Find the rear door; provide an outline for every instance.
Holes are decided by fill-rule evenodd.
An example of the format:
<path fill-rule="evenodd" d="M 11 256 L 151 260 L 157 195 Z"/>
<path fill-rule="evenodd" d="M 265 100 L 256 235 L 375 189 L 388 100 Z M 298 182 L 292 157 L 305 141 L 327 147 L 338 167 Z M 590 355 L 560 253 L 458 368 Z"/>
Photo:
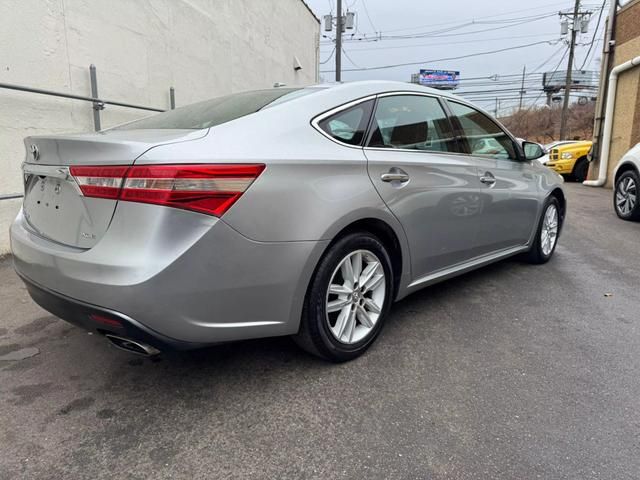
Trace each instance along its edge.
<path fill-rule="evenodd" d="M 98 167 L 104 172 L 105 166 L 123 174 L 137 157 L 154 146 L 199 138 L 206 135 L 207 130 L 137 130 L 123 131 L 114 130 L 106 132 L 50 137 L 46 136 L 26 137 L 25 142 L 27 154 L 23 167 L 25 195 L 23 206 L 24 216 L 32 231 L 38 235 L 63 245 L 79 248 L 92 248 L 106 232 L 116 207 L 117 198 L 87 198 L 82 195 L 78 183 L 83 177 L 72 177 L 71 169 L 78 166 L 84 166 L 85 179 L 92 177 L 90 169 Z M 111 178 L 93 178 L 96 187 L 117 188 L 121 185 L 121 177 L 112 174 Z"/>
<path fill-rule="evenodd" d="M 453 115 L 454 124 L 460 129 L 465 149 L 479 168 L 480 191 L 485 200 L 478 231 L 477 248 L 481 254 L 488 254 L 511 248 L 526 245 L 537 222 L 539 200 L 535 173 L 530 162 L 521 159 L 515 141 L 491 118 L 473 107 L 451 100 L 446 101 Z"/>
<path fill-rule="evenodd" d="M 367 145 L 364 150 L 368 160 L 369 175 L 379 194 L 404 227 L 410 246 L 412 275 L 416 281 L 445 268 L 467 261 L 476 255 L 474 248 L 480 215 L 483 207 L 479 193 L 478 172 L 471 157 L 463 155 L 448 118 L 438 97 L 416 93 L 383 94 L 378 98 Z"/>

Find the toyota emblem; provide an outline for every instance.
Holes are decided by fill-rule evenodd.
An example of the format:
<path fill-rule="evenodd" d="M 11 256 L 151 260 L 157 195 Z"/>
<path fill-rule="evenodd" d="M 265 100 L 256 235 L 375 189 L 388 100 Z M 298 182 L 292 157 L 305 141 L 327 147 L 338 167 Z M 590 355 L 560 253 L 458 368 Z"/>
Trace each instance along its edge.
<path fill-rule="evenodd" d="M 30 151 L 34 161 L 38 161 L 40 156 L 39 150 L 37 146 L 34 144 L 33 143 L 30 147 Z"/>

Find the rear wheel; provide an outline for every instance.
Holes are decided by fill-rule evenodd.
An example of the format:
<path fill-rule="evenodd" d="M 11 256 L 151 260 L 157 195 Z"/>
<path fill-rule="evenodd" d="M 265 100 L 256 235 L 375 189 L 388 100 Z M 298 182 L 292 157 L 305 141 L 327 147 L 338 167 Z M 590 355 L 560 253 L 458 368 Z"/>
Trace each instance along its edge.
<path fill-rule="evenodd" d="M 337 362 L 348 361 L 362 354 L 373 342 L 381 330 L 386 316 L 392 302 L 393 288 L 393 275 L 389 256 L 383 244 L 374 236 L 365 232 L 348 234 L 331 246 L 319 263 L 306 296 L 299 333 L 294 338 L 297 344 L 309 352 L 326 359 Z"/>
<path fill-rule="evenodd" d="M 588 173 L 588 161 L 586 157 L 581 157 L 583 158 L 578 159 L 575 164 L 572 172 L 572 178 L 577 182 L 581 183 L 585 181 L 587 177 Z"/>
<path fill-rule="evenodd" d="M 620 219 L 634 221 L 640 220 L 640 202 L 638 196 L 638 192 L 640 184 L 640 179 L 638 175 L 635 171 L 632 170 L 622 173 L 616 182 L 614 196 L 614 208 Z"/>
<path fill-rule="evenodd" d="M 534 264 L 542 264 L 548 262 L 554 253 L 561 224 L 560 210 L 558 200 L 552 196 L 546 199 L 533 244 L 525 259 Z"/>

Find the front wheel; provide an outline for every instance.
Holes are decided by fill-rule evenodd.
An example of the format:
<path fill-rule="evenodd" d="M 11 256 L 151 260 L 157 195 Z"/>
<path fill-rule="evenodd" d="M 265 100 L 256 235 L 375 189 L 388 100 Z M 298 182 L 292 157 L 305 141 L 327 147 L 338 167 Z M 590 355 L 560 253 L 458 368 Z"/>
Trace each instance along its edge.
<path fill-rule="evenodd" d="M 614 197 L 614 206 L 617 216 L 624 220 L 636 221 L 640 219 L 640 202 L 638 196 L 638 188 L 640 185 L 640 179 L 638 175 L 635 171 L 631 170 L 621 174 L 616 183 Z"/>
<path fill-rule="evenodd" d="M 349 234 L 339 240 L 328 249 L 317 268 L 308 290 L 301 320 L 300 332 L 293 338 L 299 346 L 311 353 L 331 361 L 340 362 L 354 359 L 363 353 L 373 342 L 381 330 L 386 316 L 392 302 L 393 290 L 393 275 L 390 258 L 383 244 L 374 236 L 366 232 Z"/>
<path fill-rule="evenodd" d="M 587 177 L 588 173 L 589 166 L 588 161 L 586 157 L 581 157 L 583 158 L 578 159 L 573 169 L 572 176 L 573 180 L 581 183 L 585 181 Z"/>
<path fill-rule="evenodd" d="M 534 241 L 532 246 L 525 259 L 534 264 L 542 264 L 548 262 L 552 256 L 555 250 L 561 225 L 561 221 L 559 203 L 555 197 L 551 196 L 546 201 L 544 205 Z"/>

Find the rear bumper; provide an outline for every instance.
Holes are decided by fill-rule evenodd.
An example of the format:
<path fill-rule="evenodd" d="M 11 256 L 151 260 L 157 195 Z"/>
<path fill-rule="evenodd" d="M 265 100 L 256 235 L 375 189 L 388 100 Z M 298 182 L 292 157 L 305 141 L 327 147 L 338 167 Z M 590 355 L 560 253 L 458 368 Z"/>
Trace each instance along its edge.
<path fill-rule="evenodd" d="M 108 231 L 95 247 L 88 250 L 71 249 L 44 239 L 30 231 L 22 215 L 18 215 L 11 228 L 11 240 L 15 269 L 27 284 L 35 301 L 57 316 L 93 331 L 97 326 L 86 318 L 91 309 L 112 314 L 124 319 L 125 329 L 131 329 L 134 338 L 159 348 L 165 344 L 188 348 L 238 340 L 292 334 L 297 332 L 307 286 L 316 264 L 328 242 L 255 242 L 241 235 L 222 221 L 205 215 L 157 206 L 132 203 L 118 206 Z"/>
<path fill-rule="evenodd" d="M 136 340 L 152 346 L 162 351 L 171 350 L 187 350 L 202 347 L 203 345 L 175 340 L 162 335 L 149 329 L 133 319 L 121 313 L 112 310 L 99 307 L 67 297 L 43 287 L 20 275 L 32 299 L 43 308 L 58 317 L 74 325 L 89 331 L 105 334 L 111 334 Z"/>

